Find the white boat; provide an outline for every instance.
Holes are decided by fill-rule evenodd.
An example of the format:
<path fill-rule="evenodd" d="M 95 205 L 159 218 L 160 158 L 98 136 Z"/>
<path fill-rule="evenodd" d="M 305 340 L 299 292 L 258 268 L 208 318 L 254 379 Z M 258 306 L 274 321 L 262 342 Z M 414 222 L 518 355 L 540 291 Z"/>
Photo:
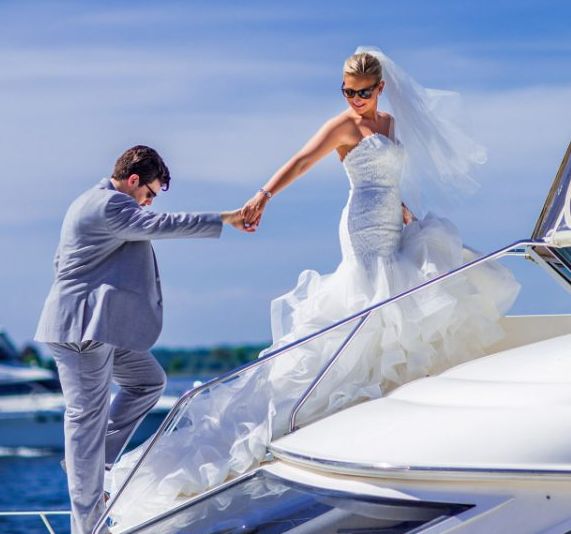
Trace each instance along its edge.
<path fill-rule="evenodd" d="M 571 533 L 571 315 L 508 317 L 502 320 L 507 336 L 480 358 L 455 367 L 438 376 L 418 379 L 393 391 L 385 397 L 355 405 L 299 428 L 295 421 L 307 398 L 319 385 L 369 316 L 380 308 L 486 262 L 509 254 L 529 259 L 569 290 L 571 286 L 571 148 L 570 144 L 531 238 L 509 245 L 282 348 L 244 367 L 183 394 L 159 429 L 122 486 L 114 495 L 94 532 L 103 532 L 115 505 L 128 490 L 155 445 L 187 422 L 193 399 L 218 383 L 229 381 L 247 370 L 285 356 L 291 349 L 349 323 L 356 325 L 293 409 L 290 418 L 290 433 L 270 443 L 265 463 L 196 497 L 182 497 L 171 508 L 158 511 L 139 524 L 111 526 L 112 532 L 156 534 L 283 533 L 367 533 L 558 534 Z"/>
<path fill-rule="evenodd" d="M 65 404 L 58 378 L 54 372 L 36 367 L 0 364 L 0 449 L 20 449 L 24 448 L 62 450 L 64 446 L 63 423 Z M 174 397 L 162 397 L 157 404 L 138 427 L 132 439 L 132 445 L 142 442 L 154 433 L 176 401 Z"/>

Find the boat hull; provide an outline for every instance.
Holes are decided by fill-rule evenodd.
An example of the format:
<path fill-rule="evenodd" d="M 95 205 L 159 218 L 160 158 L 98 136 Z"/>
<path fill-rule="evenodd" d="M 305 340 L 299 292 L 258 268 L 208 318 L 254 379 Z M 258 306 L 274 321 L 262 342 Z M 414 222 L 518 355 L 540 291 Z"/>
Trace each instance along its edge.
<path fill-rule="evenodd" d="M 38 410 L 17 412 L 0 410 L 0 447 L 12 449 L 23 448 L 63 450 L 64 446 L 64 432 L 63 428 L 64 410 L 63 405 L 60 409 Z M 157 429 L 169 410 L 167 406 L 162 406 L 150 412 L 140 424 L 129 443 L 129 447 L 135 446 L 141 443 L 153 434 Z"/>

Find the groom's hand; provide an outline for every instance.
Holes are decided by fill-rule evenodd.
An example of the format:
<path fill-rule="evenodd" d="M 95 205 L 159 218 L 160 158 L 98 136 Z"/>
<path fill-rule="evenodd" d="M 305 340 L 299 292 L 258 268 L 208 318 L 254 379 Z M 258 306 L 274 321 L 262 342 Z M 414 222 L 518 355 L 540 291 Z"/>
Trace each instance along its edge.
<path fill-rule="evenodd" d="M 250 233 L 255 232 L 256 226 L 245 226 L 243 217 L 240 209 L 237 210 L 221 212 L 221 219 L 224 224 L 229 224 L 235 228 L 242 231 Z"/>

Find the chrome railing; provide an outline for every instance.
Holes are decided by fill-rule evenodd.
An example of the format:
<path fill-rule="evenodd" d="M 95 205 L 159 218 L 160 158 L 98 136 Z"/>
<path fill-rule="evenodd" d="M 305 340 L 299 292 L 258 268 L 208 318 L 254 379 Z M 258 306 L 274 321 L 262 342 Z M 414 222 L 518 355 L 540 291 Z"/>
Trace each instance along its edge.
<path fill-rule="evenodd" d="M 337 361 L 351 341 L 374 311 L 414 294 L 426 288 L 437 284 L 486 262 L 505 256 L 528 256 L 528 248 L 535 245 L 544 245 L 543 241 L 521 240 L 478 258 L 442 275 L 437 276 L 418 286 L 375 304 L 291 343 L 285 345 L 253 361 L 184 393 L 169 412 L 119 489 L 109 502 L 105 512 L 99 520 L 93 532 L 99 534 L 114 507 L 139 469 L 162 436 L 170 432 L 178 423 L 189 403 L 200 394 L 210 389 L 215 385 L 224 383 L 234 379 L 246 372 L 266 364 L 274 359 L 324 335 L 333 330 L 358 320 L 358 323 L 344 339 L 335 353 L 322 368 L 311 384 L 305 391 L 295 405 L 291 413 L 289 426 L 290 432 L 295 430 L 296 416 L 310 395 L 319 385 Z"/>
<path fill-rule="evenodd" d="M 56 534 L 55 531 L 49 521 L 48 516 L 53 516 L 70 515 L 71 511 L 0 511 L 0 518 L 5 517 L 39 517 L 50 534 Z"/>

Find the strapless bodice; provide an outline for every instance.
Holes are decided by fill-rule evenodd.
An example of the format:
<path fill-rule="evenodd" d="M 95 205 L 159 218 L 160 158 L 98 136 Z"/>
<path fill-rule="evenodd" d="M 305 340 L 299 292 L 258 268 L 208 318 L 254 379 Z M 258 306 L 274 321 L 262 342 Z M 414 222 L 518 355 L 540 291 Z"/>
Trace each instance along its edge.
<path fill-rule="evenodd" d="M 344 210 L 340 225 L 340 238 L 343 257 L 356 259 L 369 270 L 375 263 L 375 258 L 388 256 L 395 252 L 398 246 L 402 229 L 402 214 L 399 183 L 404 163 L 404 152 L 402 146 L 381 134 L 374 134 L 362 139 L 346 156 L 343 162 L 351 187 L 347 204 Z"/>

